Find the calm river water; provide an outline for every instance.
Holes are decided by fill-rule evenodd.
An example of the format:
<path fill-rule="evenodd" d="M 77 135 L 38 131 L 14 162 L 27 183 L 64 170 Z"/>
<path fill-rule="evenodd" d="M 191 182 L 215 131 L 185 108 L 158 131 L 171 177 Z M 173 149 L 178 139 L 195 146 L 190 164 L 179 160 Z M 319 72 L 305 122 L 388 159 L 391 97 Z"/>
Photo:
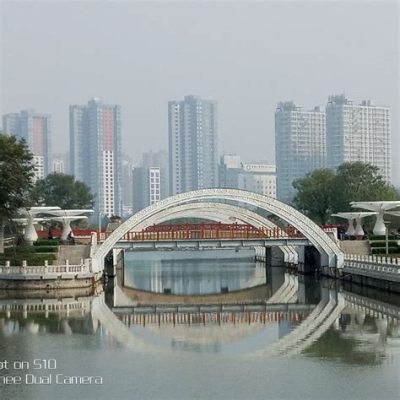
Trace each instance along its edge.
<path fill-rule="evenodd" d="M 65 293 L 0 293 L 0 399 L 97 399 L 375 399 L 400 399 L 400 298 L 396 295 L 352 287 L 340 287 L 332 281 L 308 279 L 287 274 L 284 268 L 268 268 L 247 258 L 248 254 L 213 253 L 211 260 L 206 253 L 192 252 L 185 255 L 168 252 L 137 255 L 127 254 L 125 259 L 124 288 L 114 288 L 114 281 L 109 281 L 106 288 L 95 295 L 80 291 Z M 159 314 L 134 314 L 131 307 L 115 308 L 114 305 L 146 304 L 151 301 L 172 303 L 193 301 L 216 304 L 220 302 L 258 304 L 258 308 L 244 311 L 212 310 L 205 312 L 174 313 L 172 309 Z"/>

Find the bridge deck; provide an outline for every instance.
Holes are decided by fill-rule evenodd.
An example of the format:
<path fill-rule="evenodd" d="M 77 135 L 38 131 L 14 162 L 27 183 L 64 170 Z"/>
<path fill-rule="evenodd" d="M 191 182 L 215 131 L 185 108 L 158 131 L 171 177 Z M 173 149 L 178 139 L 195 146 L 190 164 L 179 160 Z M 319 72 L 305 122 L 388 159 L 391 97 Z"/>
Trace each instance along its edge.
<path fill-rule="evenodd" d="M 188 239 L 166 240 L 159 241 L 151 240 L 136 241 L 132 240 L 122 239 L 117 242 L 115 246 L 117 248 L 122 248 L 134 250 L 174 250 L 172 249 L 183 250 L 211 249 L 220 248 L 252 248 L 256 246 L 262 246 L 266 247 L 277 246 L 303 246 L 311 244 L 307 238 L 273 238 L 267 239 L 265 238 L 251 239 Z"/>
<path fill-rule="evenodd" d="M 176 313 L 200 313 L 227 312 L 231 313 L 254 312 L 301 312 L 310 311 L 315 308 L 315 305 L 307 304 L 267 304 L 264 302 L 255 303 L 240 304 L 234 303 L 228 304 L 202 304 L 196 305 L 178 304 L 174 305 L 162 304 L 140 305 L 131 307 L 119 306 L 121 307 L 113 307 L 112 311 L 117 314 L 153 314 Z"/>

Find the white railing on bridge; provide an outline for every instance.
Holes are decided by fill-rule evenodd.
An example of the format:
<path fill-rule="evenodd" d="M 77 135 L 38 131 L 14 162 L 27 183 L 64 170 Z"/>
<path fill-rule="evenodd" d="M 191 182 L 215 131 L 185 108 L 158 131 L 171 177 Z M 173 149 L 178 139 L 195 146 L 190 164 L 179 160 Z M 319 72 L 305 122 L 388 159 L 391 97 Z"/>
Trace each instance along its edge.
<path fill-rule="evenodd" d="M 371 255 L 349 254 L 345 254 L 345 266 L 348 267 L 355 268 L 377 272 L 390 273 L 400 274 L 400 258 L 394 258 Z"/>
<path fill-rule="evenodd" d="M 48 265 L 48 261 L 45 261 L 45 265 L 41 266 L 28 266 L 26 261 L 22 261 L 22 266 L 11 266 L 10 261 L 6 261 L 4 266 L 0 266 L 0 275 L 37 275 L 60 274 L 68 274 L 72 275 L 81 274 L 91 273 L 91 259 L 87 258 L 88 259 L 82 259 L 80 264 L 69 264 L 68 260 L 66 260 L 66 263 L 62 265 Z"/>
<path fill-rule="evenodd" d="M 379 256 L 373 255 L 351 254 L 345 254 L 345 260 L 348 261 L 357 261 L 366 263 L 370 263 L 400 266 L 400 258 L 396 258 Z"/>

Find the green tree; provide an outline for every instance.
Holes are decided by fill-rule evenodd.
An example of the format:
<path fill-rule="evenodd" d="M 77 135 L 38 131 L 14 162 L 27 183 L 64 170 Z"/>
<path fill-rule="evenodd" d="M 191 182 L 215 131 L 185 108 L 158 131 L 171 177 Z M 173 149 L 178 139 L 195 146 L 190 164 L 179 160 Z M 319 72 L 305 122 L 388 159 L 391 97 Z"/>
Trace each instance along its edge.
<path fill-rule="evenodd" d="M 379 173 L 379 168 L 370 164 L 359 162 L 350 162 L 342 164 L 338 167 L 335 173 L 327 169 L 320 169 L 308 174 L 304 178 L 294 181 L 293 185 L 297 191 L 293 204 L 298 209 L 317 223 L 324 224 L 331 221 L 330 215 L 333 213 L 355 210 L 349 204 L 353 201 L 375 201 L 396 200 L 400 198 L 400 195 L 392 185 L 386 183 L 383 178 Z"/>
<path fill-rule="evenodd" d="M 297 192 L 293 202 L 295 207 L 300 211 L 319 224 L 323 224 L 327 223 L 332 212 L 332 193 L 333 183 L 335 176 L 332 170 L 326 169 L 319 169 L 307 174 L 305 178 L 294 180 L 293 185 Z"/>
<path fill-rule="evenodd" d="M 29 195 L 33 183 L 34 169 L 32 162 L 32 155 L 23 139 L 19 140 L 14 136 L 10 136 L 0 133 L 0 253 L 4 253 L 4 228 L 7 220 L 15 216 L 18 209 L 29 205 L 30 200 Z"/>
<path fill-rule="evenodd" d="M 42 206 L 58 206 L 64 209 L 76 209 L 93 208 L 95 201 L 94 196 L 87 185 L 79 181 L 76 181 L 73 176 L 59 173 L 50 173 L 45 179 L 37 181 L 32 191 L 32 197 L 35 205 Z"/>
<path fill-rule="evenodd" d="M 348 162 L 341 165 L 337 168 L 336 175 L 333 184 L 334 193 L 332 207 L 333 212 L 340 212 L 353 210 L 350 204 L 353 201 L 387 201 L 399 199 L 399 194 L 393 186 L 387 183 L 379 173 L 379 168 L 368 163 L 356 162 Z"/>

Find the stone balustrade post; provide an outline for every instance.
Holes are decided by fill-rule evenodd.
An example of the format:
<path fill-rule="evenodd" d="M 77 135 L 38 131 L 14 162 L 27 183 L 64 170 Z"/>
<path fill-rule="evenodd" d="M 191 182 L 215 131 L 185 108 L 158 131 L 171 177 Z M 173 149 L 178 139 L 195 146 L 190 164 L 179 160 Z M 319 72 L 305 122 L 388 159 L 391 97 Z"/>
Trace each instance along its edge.
<path fill-rule="evenodd" d="M 10 268 L 10 261 L 8 260 L 6 261 L 5 262 L 5 266 L 6 268 Z"/>

